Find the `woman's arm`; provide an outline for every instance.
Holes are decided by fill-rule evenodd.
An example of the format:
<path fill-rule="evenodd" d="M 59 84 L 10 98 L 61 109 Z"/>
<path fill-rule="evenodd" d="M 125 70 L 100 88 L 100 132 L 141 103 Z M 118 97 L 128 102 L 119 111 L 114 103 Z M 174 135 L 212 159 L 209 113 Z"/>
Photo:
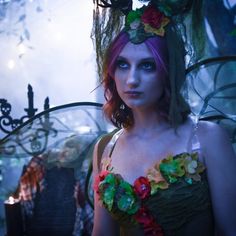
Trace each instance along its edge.
<path fill-rule="evenodd" d="M 203 153 L 207 169 L 208 180 L 210 189 L 214 215 L 218 234 L 222 236 L 231 236 L 236 235 L 236 157 L 233 148 L 226 131 L 216 124 L 209 122 L 201 122 L 199 126 L 199 137 L 201 145 L 203 149 Z"/>
<path fill-rule="evenodd" d="M 101 205 L 99 202 L 98 195 L 95 191 L 94 194 L 94 225 L 93 229 L 92 236 L 105 236 L 110 235 L 114 236 L 119 235 L 119 229 L 118 225 L 112 218 L 108 211 L 103 207 Z M 97 159 L 98 159 L 97 155 L 98 151 L 98 142 L 95 146 L 94 150 L 93 161 L 93 176 L 95 177 L 99 172 L 98 167 L 98 163 Z"/>

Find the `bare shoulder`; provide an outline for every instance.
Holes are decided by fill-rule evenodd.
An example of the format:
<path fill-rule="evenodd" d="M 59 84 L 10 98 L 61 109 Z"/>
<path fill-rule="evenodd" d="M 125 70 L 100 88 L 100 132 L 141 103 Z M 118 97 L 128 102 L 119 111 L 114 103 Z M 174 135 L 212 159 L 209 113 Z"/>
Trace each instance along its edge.
<path fill-rule="evenodd" d="M 231 141 L 228 133 L 224 128 L 217 124 L 212 122 L 205 121 L 201 121 L 198 128 L 197 133 L 203 153 L 205 157 L 209 161 L 213 159 L 215 160 L 218 159 L 222 160 L 226 159 L 230 160 L 232 158 L 236 160 L 235 155 Z"/>
<path fill-rule="evenodd" d="M 101 136 L 98 140 L 96 144 L 95 145 L 93 153 L 93 167 L 94 173 L 98 173 L 100 170 L 100 164 L 105 152 L 107 152 L 109 151 L 108 147 L 108 143 L 109 143 L 113 136 L 118 130 L 119 129 L 116 129 L 111 132 Z"/>
<path fill-rule="evenodd" d="M 98 174 L 100 171 L 100 165 L 102 158 L 104 150 L 105 148 L 106 150 L 106 145 L 104 143 L 104 136 L 103 136 L 99 138 L 94 147 L 93 154 L 93 170 L 94 174 Z"/>
<path fill-rule="evenodd" d="M 235 214 L 236 206 L 235 202 L 236 196 L 236 188 L 232 186 L 236 186 L 236 179 L 234 178 L 236 171 L 236 158 L 234 150 L 228 134 L 226 130 L 219 125 L 211 122 L 201 121 L 197 131 L 206 168 L 212 204 L 217 230 L 219 231 L 219 235 L 235 235 L 236 229 Z"/>
<path fill-rule="evenodd" d="M 230 138 L 229 135 L 225 129 L 219 125 L 213 122 L 205 121 L 200 121 L 198 125 L 198 129 L 197 133 L 199 137 L 199 138 L 203 143 L 200 144 L 204 145 L 205 143 L 209 145 L 211 144 L 215 144 L 214 145 L 219 142 L 223 144 L 223 143 L 228 142 L 226 143 L 230 142 Z"/>
<path fill-rule="evenodd" d="M 206 121 L 199 121 L 198 127 L 199 125 L 199 130 L 200 130 L 206 134 L 211 135 L 211 134 L 215 134 L 226 135 L 226 133 L 225 129 L 221 127 L 221 126 L 214 122 Z"/>
<path fill-rule="evenodd" d="M 98 140 L 95 145 L 94 147 L 93 154 L 93 170 L 94 174 L 97 174 L 99 172 L 98 169 L 98 154 L 97 156 L 98 150 L 99 140 Z"/>
<path fill-rule="evenodd" d="M 95 190 L 94 195 L 94 223 L 92 236 L 115 235 L 119 235 L 119 228 L 117 222 L 113 220 L 111 216 L 107 210 L 99 203 L 99 197 Z M 94 147 L 93 158 L 93 171 L 94 179 L 100 171 L 100 165 L 103 151 L 110 139 L 111 134 L 107 134 L 100 137 L 96 143 Z"/>

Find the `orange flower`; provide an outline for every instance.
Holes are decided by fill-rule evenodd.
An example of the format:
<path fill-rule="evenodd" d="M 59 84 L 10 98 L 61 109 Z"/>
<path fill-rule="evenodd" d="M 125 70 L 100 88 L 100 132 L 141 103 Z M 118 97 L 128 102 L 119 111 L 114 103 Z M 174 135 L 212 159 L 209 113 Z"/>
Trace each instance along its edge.
<path fill-rule="evenodd" d="M 153 181 L 157 183 L 165 181 L 165 180 L 162 175 L 160 171 L 159 170 L 159 163 L 157 164 L 153 167 L 149 168 L 147 172 L 147 176 L 150 181 Z"/>
<path fill-rule="evenodd" d="M 159 169 L 159 163 L 153 167 L 149 168 L 147 172 L 147 177 L 149 180 L 151 184 L 151 194 L 152 194 L 156 193 L 158 189 L 167 189 L 169 185 L 162 175 Z"/>

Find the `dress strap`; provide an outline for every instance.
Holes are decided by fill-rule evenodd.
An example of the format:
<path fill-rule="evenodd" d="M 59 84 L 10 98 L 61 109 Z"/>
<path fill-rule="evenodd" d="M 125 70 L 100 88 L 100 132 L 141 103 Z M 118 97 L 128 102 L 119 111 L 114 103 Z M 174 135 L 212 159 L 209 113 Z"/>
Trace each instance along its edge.
<path fill-rule="evenodd" d="M 112 153 L 116 144 L 118 139 L 123 132 L 123 129 L 120 129 L 119 131 L 114 134 L 107 146 L 108 150 L 108 154 L 109 152 L 108 156 L 111 158 Z"/>
<path fill-rule="evenodd" d="M 119 130 L 117 129 L 116 129 L 111 132 L 107 134 L 101 136 L 99 142 L 98 140 L 97 156 L 97 165 L 98 169 L 100 169 L 100 165 L 101 163 L 102 157 L 106 152 L 106 148 L 108 144 L 112 138 L 114 134 Z"/>
<path fill-rule="evenodd" d="M 190 138 L 189 145 L 190 152 L 200 152 L 200 148 L 201 148 L 200 142 L 198 136 L 198 135 L 199 121 L 197 117 L 191 117 L 192 123 L 192 133 Z"/>

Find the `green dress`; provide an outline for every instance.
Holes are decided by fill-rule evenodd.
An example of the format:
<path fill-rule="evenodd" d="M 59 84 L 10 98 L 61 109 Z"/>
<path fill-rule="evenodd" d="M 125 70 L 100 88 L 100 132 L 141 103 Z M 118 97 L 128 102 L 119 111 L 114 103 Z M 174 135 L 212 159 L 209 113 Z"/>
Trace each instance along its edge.
<path fill-rule="evenodd" d="M 149 169 L 146 176 L 141 176 L 135 180 L 133 185 L 123 180 L 122 176 L 117 173 L 114 173 L 111 164 L 111 154 L 118 136 L 117 133 L 110 142 L 111 151 L 109 156 L 102 159 L 102 170 L 95 180 L 94 187 L 99 196 L 101 203 L 119 223 L 121 235 L 127 235 L 131 236 L 129 229 L 138 227 L 142 229 L 144 235 L 169 236 L 200 236 L 214 236 L 214 223 L 209 188 L 207 180 L 206 170 L 203 164 L 199 161 L 197 152 L 183 153 L 173 156 L 169 156 L 157 163 Z"/>

